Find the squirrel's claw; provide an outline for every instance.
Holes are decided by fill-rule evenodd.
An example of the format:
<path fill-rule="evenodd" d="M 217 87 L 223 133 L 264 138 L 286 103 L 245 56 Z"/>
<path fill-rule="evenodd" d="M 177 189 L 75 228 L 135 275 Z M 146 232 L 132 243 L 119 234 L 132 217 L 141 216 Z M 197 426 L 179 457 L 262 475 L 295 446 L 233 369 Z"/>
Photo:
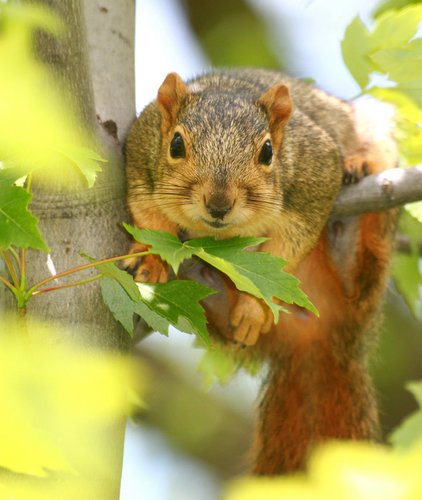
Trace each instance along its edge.
<path fill-rule="evenodd" d="M 127 258 L 123 262 L 123 268 L 127 270 L 127 272 L 133 276 L 135 281 L 151 283 L 166 283 L 168 280 L 168 265 L 157 255 L 149 254 L 144 256 Z M 142 252 L 148 250 L 148 246 L 136 243 L 131 247 L 130 254 Z"/>
<path fill-rule="evenodd" d="M 241 293 L 233 310 L 230 319 L 231 325 L 234 329 L 234 340 L 244 345 L 249 346 L 256 344 L 260 334 L 269 332 L 273 320 L 271 311 L 258 299 L 247 294 Z"/>
<path fill-rule="evenodd" d="M 344 171 L 343 176 L 343 184 L 348 185 L 357 183 L 364 177 L 370 174 L 370 167 L 366 158 L 362 155 L 354 155 L 345 158 L 343 167 Z"/>

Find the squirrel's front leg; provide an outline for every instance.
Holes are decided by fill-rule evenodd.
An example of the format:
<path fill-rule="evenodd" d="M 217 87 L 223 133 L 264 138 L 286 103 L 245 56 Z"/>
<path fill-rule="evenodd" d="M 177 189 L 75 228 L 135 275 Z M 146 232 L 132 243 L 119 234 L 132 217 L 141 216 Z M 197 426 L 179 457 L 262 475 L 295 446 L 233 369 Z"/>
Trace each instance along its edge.
<path fill-rule="evenodd" d="M 260 300 L 255 297 L 243 292 L 238 293 L 237 301 L 230 318 L 231 325 L 234 329 L 234 340 L 244 345 L 249 346 L 256 344 L 260 334 L 267 333 L 270 331 L 273 320 L 273 315 L 270 309 Z"/>
<path fill-rule="evenodd" d="M 248 346 L 256 344 L 260 334 L 264 334 L 269 332 L 274 322 L 274 317 L 268 306 L 261 300 L 253 296 L 243 292 L 238 292 L 238 298 L 235 306 L 232 311 L 230 319 L 231 325 L 234 329 L 233 338 L 238 342 Z M 276 235 L 272 235 L 270 239 L 261 245 L 258 250 L 276 255 L 280 255 L 281 251 L 281 245 Z"/>
<path fill-rule="evenodd" d="M 144 256 L 127 258 L 123 263 L 123 267 L 134 277 L 135 281 L 154 283 L 164 283 L 168 281 L 169 268 L 167 263 L 161 259 L 159 255 L 149 254 Z M 147 228 L 150 229 L 167 231 L 177 235 L 177 226 L 166 218 L 159 210 L 152 208 L 147 208 L 143 207 L 139 212 L 132 209 L 133 221 L 136 226 L 141 229 Z M 134 242 L 131 247 L 129 253 L 132 254 L 148 251 L 149 246 L 138 242 Z M 142 213 L 142 217 L 137 216 L 136 213 Z M 143 221 L 148 221 L 147 225 Z"/>

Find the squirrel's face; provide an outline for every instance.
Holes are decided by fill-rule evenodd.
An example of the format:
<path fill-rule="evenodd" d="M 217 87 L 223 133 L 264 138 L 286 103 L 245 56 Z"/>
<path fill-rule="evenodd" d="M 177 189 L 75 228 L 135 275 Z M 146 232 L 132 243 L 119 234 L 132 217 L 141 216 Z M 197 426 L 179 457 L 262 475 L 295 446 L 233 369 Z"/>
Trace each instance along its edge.
<path fill-rule="evenodd" d="M 264 105 L 247 94 L 243 95 L 209 87 L 204 91 L 190 92 L 183 82 L 176 81 L 173 86 L 174 92 L 172 106 L 179 108 L 168 113 L 168 94 L 165 88 L 164 100 L 167 107 L 162 116 L 162 149 L 157 180 L 154 191 L 156 202 L 171 220 L 192 232 L 201 235 L 213 234 L 222 237 L 237 235 L 256 234 L 258 225 L 261 233 L 264 227 L 269 230 L 279 216 L 281 208 L 280 183 L 282 124 L 278 124 L 279 134 L 275 133 Z M 178 106 L 180 89 L 183 83 L 183 103 Z"/>

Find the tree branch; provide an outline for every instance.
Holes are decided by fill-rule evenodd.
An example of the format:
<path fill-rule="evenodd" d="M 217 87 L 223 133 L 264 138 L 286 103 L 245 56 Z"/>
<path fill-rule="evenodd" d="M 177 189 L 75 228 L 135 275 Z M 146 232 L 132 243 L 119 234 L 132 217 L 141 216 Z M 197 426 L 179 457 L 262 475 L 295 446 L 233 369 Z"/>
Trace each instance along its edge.
<path fill-rule="evenodd" d="M 422 165 L 408 169 L 394 168 L 377 174 L 371 175 L 362 179 L 358 184 L 344 187 L 334 205 L 331 216 L 339 217 L 360 214 L 366 212 L 384 210 L 408 203 L 422 200 Z"/>

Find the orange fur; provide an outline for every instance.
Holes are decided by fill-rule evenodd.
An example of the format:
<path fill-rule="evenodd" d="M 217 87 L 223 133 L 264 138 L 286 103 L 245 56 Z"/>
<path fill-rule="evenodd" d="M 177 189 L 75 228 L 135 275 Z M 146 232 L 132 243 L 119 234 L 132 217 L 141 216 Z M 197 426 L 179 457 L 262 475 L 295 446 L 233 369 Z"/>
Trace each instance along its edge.
<path fill-rule="evenodd" d="M 313 444 L 329 439 L 376 439 L 378 435 L 378 424 L 375 400 L 366 367 L 367 344 L 373 341 L 371 318 L 379 307 L 388 271 L 388 256 L 391 251 L 391 232 L 385 231 L 395 217 L 391 212 L 362 215 L 357 233 L 356 267 L 350 271 L 353 276 L 353 294 L 346 293 L 343 284 L 343 279 L 331 262 L 326 232 L 295 273 L 301 279 L 304 290 L 319 310 L 320 318 L 293 306 L 288 306 L 292 314 L 282 316 L 270 335 L 261 338 L 261 348 L 270 359 L 270 376 L 260 409 L 259 422 L 255 439 L 254 473 L 267 475 L 303 469 Z M 370 276 L 374 263 L 378 262 Z"/>

